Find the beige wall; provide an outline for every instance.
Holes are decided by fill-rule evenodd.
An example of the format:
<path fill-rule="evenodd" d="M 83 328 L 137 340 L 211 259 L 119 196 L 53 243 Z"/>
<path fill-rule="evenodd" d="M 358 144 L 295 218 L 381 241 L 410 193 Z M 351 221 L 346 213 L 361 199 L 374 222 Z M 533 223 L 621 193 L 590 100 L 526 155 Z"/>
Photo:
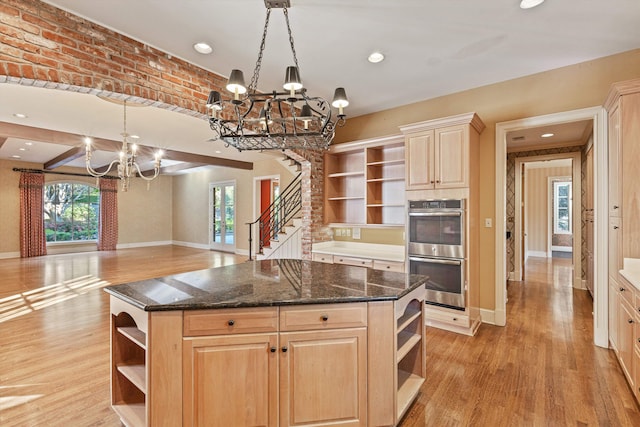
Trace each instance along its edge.
<path fill-rule="evenodd" d="M 171 241 L 172 236 L 171 223 L 172 211 L 171 206 L 172 184 L 172 178 L 168 176 L 162 176 L 152 182 L 148 192 L 146 183 L 140 179 L 133 179 L 128 192 L 118 191 L 119 240 L 118 245 L 153 243 Z M 20 251 L 19 235 L 19 173 L 13 172 L 12 168 L 29 168 L 40 169 L 43 165 L 16 161 L 0 160 L 0 237 L 0 256 L 14 255 Z M 95 178 L 52 174 L 45 174 L 45 183 L 62 181 L 83 182 L 95 185 Z M 53 247 L 47 252 L 54 253 L 73 252 L 81 250 L 96 249 L 93 243 L 88 245 L 62 246 Z M 58 172 L 86 173 L 83 169 L 73 168 L 58 168 Z"/>
<path fill-rule="evenodd" d="M 527 241 L 527 249 L 529 253 L 534 252 L 538 253 L 542 252 L 546 255 L 549 237 L 549 205 L 551 201 L 549 191 L 549 177 L 569 177 L 571 180 L 572 172 L 572 168 L 568 166 L 566 167 L 549 167 L 543 168 L 537 167 L 529 168 L 525 168 L 525 209 Z"/>
<path fill-rule="evenodd" d="M 268 160 L 260 162 L 254 162 L 254 170 L 244 170 L 228 168 L 213 168 L 194 173 L 181 175 L 174 177 L 173 188 L 173 240 L 179 242 L 186 242 L 198 245 L 209 245 L 209 183 L 236 181 L 236 220 L 237 228 L 236 249 L 242 251 L 248 251 L 248 228 L 245 224 L 255 220 L 253 197 L 254 193 L 254 177 L 280 175 L 282 190 L 287 186 L 295 176 L 277 161 Z"/>
<path fill-rule="evenodd" d="M 632 51 L 521 78 L 503 82 L 355 118 L 349 118 L 345 127 L 338 129 L 336 142 L 344 142 L 386 135 L 399 134 L 398 126 L 472 111 L 477 112 L 487 127 L 480 137 L 481 190 L 480 218 L 495 218 L 495 123 L 535 116 L 602 105 L 612 83 L 640 77 L 640 48 Z M 481 257 L 480 261 L 481 307 L 490 310 L 495 309 L 495 234 L 493 229 L 482 227 L 480 233 Z M 426 81 L 411 84 L 430 84 Z"/>

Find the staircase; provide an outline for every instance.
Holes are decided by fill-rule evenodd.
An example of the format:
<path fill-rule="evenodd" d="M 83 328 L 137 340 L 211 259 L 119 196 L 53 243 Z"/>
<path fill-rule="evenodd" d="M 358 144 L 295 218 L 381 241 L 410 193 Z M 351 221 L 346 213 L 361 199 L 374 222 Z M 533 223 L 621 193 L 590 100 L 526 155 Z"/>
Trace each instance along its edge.
<path fill-rule="evenodd" d="M 299 216 L 301 211 L 301 174 L 299 173 L 296 177 L 281 193 L 265 211 L 253 222 L 249 224 L 249 259 L 252 259 L 253 241 L 254 235 L 259 243 L 255 259 L 274 259 L 285 258 L 302 259 L 302 220 Z"/>

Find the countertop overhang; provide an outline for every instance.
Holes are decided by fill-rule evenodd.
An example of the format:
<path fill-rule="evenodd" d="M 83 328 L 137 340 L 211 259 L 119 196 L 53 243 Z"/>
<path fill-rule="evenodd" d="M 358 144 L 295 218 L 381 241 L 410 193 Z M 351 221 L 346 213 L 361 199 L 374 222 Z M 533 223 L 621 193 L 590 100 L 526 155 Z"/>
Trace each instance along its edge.
<path fill-rule="evenodd" d="M 378 270 L 368 268 L 301 260 L 281 259 L 277 260 L 249 261 L 238 264 L 183 273 L 125 284 L 105 287 L 106 292 L 145 311 L 190 310 L 310 304 L 320 304 L 396 300 L 424 284 L 428 276 Z"/>
<path fill-rule="evenodd" d="M 626 279 L 640 292 L 640 259 L 630 258 L 624 258 L 623 265 L 623 269 L 618 272 Z"/>

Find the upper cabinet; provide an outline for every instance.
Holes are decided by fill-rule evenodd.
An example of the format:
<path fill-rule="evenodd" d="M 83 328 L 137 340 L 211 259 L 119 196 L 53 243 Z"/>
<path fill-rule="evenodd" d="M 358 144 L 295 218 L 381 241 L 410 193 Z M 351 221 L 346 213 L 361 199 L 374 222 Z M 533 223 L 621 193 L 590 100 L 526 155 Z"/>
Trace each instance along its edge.
<path fill-rule="evenodd" d="M 402 226 L 404 222 L 405 211 L 404 206 L 405 176 L 405 149 L 402 135 L 379 138 L 335 145 L 325 154 L 325 222 L 331 224 Z"/>
<path fill-rule="evenodd" d="M 621 217 L 622 241 L 622 258 L 640 258 L 640 187 L 640 183 L 637 178 L 637 164 L 640 157 L 640 119 L 640 78 L 614 84 L 605 103 L 609 116 L 609 211 L 610 217 Z"/>
<path fill-rule="evenodd" d="M 474 112 L 450 117 L 417 123 L 399 127 L 405 136 L 406 170 L 406 190 L 419 190 L 465 188 L 469 187 L 469 170 L 470 144 L 477 143 L 480 134 L 484 128 L 484 124 Z"/>

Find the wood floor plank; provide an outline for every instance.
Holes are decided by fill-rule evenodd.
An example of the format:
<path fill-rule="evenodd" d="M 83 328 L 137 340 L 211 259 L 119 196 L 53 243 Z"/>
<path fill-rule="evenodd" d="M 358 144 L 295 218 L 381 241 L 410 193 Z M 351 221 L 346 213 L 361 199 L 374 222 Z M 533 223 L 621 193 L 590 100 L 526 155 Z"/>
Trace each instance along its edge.
<path fill-rule="evenodd" d="M 482 325 L 475 337 L 468 337 L 432 328 L 427 329 L 427 379 L 416 401 L 401 423 L 402 427 L 437 426 L 640 426 L 640 409 L 634 400 L 613 352 L 593 346 L 592 301 L 587 292 L 570 288 L 570 260 L 549 261 L 533 258 L 527 263 L 527 280 L 508 284 L 507 327 Z M 48 256 L 24 260 L 0 260 L 0 425 L 13 427 L 34 426 L 120 426 L 119 419 L 109 406 L 109 323 L 108 296 L 100 288 L 109 283 L 115 284 L 244 261 L 245 257 L 175 246 L 165 246 L 98 253 Z"/>

